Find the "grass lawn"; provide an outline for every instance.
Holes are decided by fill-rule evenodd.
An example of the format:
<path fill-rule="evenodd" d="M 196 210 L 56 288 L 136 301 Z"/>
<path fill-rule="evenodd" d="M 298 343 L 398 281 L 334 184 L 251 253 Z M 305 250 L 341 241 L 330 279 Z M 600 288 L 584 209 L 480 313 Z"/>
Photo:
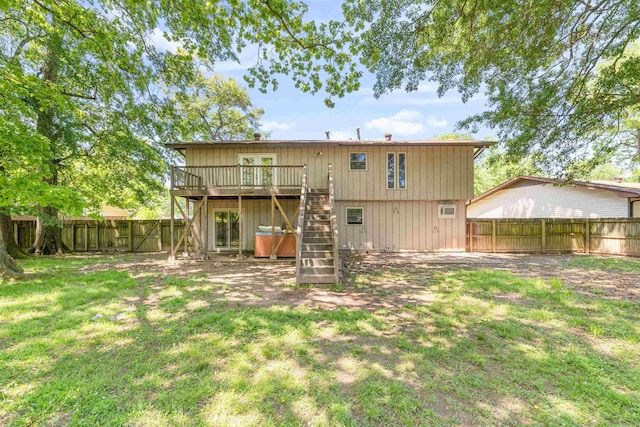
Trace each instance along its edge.
<path fill-rule="evenodd" d="M 578 293 L 558 279 L 525 278 L 506 271 L 446 266 L 436 270 L 406 269 L 359 275 L 350 285 L 325 291 L 335 294 L 380 292 L 389 281 L 422 285 L 421 304 L 375 309 L 324 309 L 314 305 L 292 307 L 281 301 L 266 307 L 250 307 L 212 296 L 225 285 L 202 273 L 181 277 L 156 272 L 131 272 L 114 265 L 127 260 L 141 262 L 143 258 L 103 257 L 28 260 L 22 263 L 28 274 L 24 280 L 0 283 L 0 425 L 140 425 L 292 426 L 307 425 L 428 425 L 640 425 L 640 308 L 638 302 L 609 298 L 602 295 Z M 623 260 L 614 264 L 585 258 L 571 268 L 612 268 L 640 272 L 640 262 Z M 116 321 L 108 317 L 126 313 Z"/>

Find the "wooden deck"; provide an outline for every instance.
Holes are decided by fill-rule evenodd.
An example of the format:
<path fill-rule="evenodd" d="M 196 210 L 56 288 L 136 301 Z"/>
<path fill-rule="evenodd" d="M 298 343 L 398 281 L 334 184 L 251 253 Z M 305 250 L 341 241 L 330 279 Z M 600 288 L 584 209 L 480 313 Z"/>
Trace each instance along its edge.
<path fill-rule="evenodd" d="M 290 165 L 281 166 L 277 165 L 229 165 L 225 166 L 197 166 L 193 167 L 181 166 L 171 166 L 171 185 L 170 189 L 173 196 L 190 197 L 235 197 L 239 196 L 260 198 L 273 196 L 286 197 L 299 197 L 302 184 L 302 178 L 304 166 Z"/>

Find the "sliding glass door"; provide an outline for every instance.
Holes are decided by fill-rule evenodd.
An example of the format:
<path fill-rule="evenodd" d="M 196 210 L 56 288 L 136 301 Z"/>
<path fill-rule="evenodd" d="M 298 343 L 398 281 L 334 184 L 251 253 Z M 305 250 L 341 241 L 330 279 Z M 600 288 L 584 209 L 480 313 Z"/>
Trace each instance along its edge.
<path fill-rule="evenodd" d="M 218 249 L 227 249 L 239 247 L 240 236 L 239 231 L 239 216 L 237 211 L 229 210 L 216 210 L 214 215 L 215 219 L 215 247 Z"/>

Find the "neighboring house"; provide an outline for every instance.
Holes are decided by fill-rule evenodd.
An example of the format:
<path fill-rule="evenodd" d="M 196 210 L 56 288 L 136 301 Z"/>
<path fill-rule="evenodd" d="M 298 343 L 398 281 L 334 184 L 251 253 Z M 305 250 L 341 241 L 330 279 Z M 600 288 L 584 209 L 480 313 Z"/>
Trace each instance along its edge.
<path fill-rule="evenodd" d="M 511 179 L 473 199 L 467 207 L 467 218 L 617 218 L 640 217 L 640 183 L 632 183 L 613 181 L 574 181 L 526 176 Z"/>
<path fill-rule="evenodd" d="M 256 232 L 278 231 L 281 226 L 302 235 L 296 254 L 302 269 L 306 266 L 331 264 L 315 257 L 336 248 L 343 249 L 394 251 L 461 251 L 465 249 L 465 204 L 473 195 L 473 163 L 475 151 L 494 144 L 486 141 L 392 141 L 390 135 L 386 141 L 353 141 L 317 140 L 310 141 L 262 140 L 236 142 L 198 142 L 166 144 L 184 155 L 185 166 L 172 166 L 171 181 L 171 198 L 184 197 L 191 200 L 192 213 L 184 212 L 185 216 L 194 218 L 191 232 L 195 237 L 195 242 L 205 257 L 208 250 L 255 250 Z M 273 237 L 271 257 L 275 256 L 279 238 Z M 173 245 L 172 256 L 178 251 L 178 237 Z M 182 214 L 172 200 L 175 215 Z M 322 270 L 337 275 L 336 268 Z M 329 176 L 333 177 L 333 193 L 331 191 Z"/>

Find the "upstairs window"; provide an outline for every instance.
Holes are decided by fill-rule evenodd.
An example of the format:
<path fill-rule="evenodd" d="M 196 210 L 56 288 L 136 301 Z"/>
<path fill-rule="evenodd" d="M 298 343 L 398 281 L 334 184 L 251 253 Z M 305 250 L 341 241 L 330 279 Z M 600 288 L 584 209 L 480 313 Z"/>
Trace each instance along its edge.
<path fill-rule="evenodd" d="M 387 189 L 406 189 L 406 153 L 387 153 Z"/>
<path fill-rule="evenodd" d="M 367 160 L 366 153 L 350 153 L 349 170 L 367 170 Z"/>

